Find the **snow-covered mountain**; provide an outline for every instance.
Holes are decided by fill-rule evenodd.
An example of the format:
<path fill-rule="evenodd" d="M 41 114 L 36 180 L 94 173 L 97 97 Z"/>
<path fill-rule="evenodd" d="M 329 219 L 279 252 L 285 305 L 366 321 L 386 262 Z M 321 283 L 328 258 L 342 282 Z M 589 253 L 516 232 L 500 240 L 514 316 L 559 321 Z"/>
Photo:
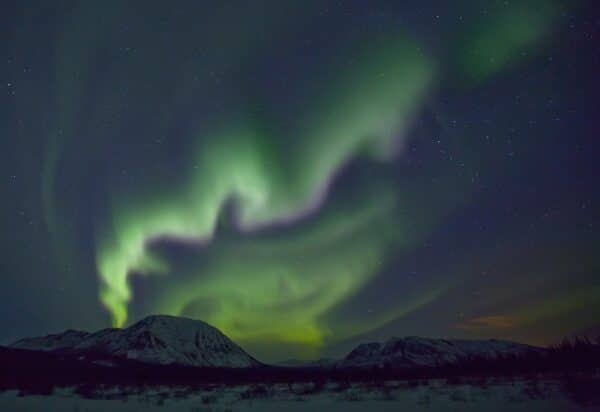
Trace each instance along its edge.
<path fill-rule="evenodd" d="M 543 349 L 519 343 L 497 340 L 452 340 L 415 337 L 406 337 L 404 338 L 392 338 L 383 343 L 379 342 L 368 343 L 359 345 L 342 360 L 337 363 L 338 367 L 370 367 L 374 366 L 409 367 L 418 367 L 422 366 L 431 367 L 450 365 L 460 361 L 475 358 L 495 359 L 502 356 L 511 355 L 520 355 L 534 351 L 542 351 Z"/>
<path fill-rule="evenodd" d="M 246 368 L 262 365 L 216 328 L 202 321 L 179 317 L 161 315 L 148 317 L 127 328 L 121 329 L 108 328 L 94 333 L 71 330 L 47 336 L 23 339 L 11 344 L 12 348 L 53 352 L 103 364 L 110 364 L 118 360 L 132 360 L 148 364 L 211 367 Z M 415 337 L 392 338 L 384 342 L 373 342 L 359 345 L 340 361 L 326 359 L 304 362 L 293 361 L 280 363 L 279 366 L 313 368 L 380 367 L 388 366 L 398 368 L 443 366 L 474 358 L 494 359 L 506 355 L 519 355 L 534 351 L 542 353 L 543 349 L 513 342 L 497 340 L 452 340 Z"/>
<path fill-rule="evenodd" d="M 200 367 L 224 367 L 239 368 L 259 366 L 260 362 L 253 358 L 216 328 L 202 321 L 179 317 L 161 315 L 148 317 L 127 328 L 121 329 L 106 329 L 93 333 L 73 331 L 42 337 L 23 339 L 14 343 L 11 348 L 48 351 L 57 351 L 74 354 L 81 358 L 94 357 L 136 360 L 147 364 L 195 366 Z"/>

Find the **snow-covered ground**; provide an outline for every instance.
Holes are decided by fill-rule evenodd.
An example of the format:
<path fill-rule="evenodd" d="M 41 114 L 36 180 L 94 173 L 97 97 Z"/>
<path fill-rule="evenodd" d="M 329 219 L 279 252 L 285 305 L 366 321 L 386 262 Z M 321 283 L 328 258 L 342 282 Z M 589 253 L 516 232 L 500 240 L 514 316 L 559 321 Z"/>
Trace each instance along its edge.
<path fill-rule="evenodd" d="M 82 412 L 183 411 L 188 412 L 215 411 L 350 411 L 397 411 L 401 410 L 456 411 L 565 411 L 598 410 L 599 405 L 583 405 L 574 401 L 561 388 L 561 382 L 552 380 L 538 381 L 518 380 L 514 381 L 492 382 L 486 385 L 452 384 L 442 380 L 419 384 L 399 381 L 377 386 L 358 384 L 347 386 L 332 383 L 316 390 L 312 384 L 295 384 L 290 387 L 286 385 L 219 386 L 196 388 L 183 387 L 177 388 L 169 387 L 147 388 L 142 391 L 110 388 L 87 394 L 91 398 L 84 398 L 76 394 L 73 388 L 57 389 L 49 396 L 33 395 L 22 396 L 16 391 L 0 392 L 0 411 L 51 411 Z"/>

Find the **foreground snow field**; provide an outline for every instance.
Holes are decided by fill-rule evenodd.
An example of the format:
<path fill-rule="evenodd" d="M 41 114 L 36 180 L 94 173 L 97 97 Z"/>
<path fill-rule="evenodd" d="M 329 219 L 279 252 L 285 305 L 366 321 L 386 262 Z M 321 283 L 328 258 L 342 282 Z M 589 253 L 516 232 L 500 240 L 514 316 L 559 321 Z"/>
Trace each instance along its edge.
<path fill-rule="evenodd" d="M 231 387 L 221 386 L 192 388 L 186 387 L 159 387 L 142 389 L 105 388 L 98 390 L 67 388 L 55 390 L 51 395 L 28 395 L 13 391 L 0 392 L 0 411 L 52 411 L 85 412 L 180 411 L 184 412 L 221 411 L 372 411 L 424 410 L 433 411 L 589 411 L 600 410 L 599 405 L 585 396 L 581 397 L 564 390 L 563 383 L 556 380 L 511 380 L 464 384 L 449 382 L 445 380 L 433 380 L 428 382 L 413 382 L 399 381 L 376 385 L 361 384 L 343 385 L 332 383 L 319 388 L 312 384 L 235 386 Z"/>

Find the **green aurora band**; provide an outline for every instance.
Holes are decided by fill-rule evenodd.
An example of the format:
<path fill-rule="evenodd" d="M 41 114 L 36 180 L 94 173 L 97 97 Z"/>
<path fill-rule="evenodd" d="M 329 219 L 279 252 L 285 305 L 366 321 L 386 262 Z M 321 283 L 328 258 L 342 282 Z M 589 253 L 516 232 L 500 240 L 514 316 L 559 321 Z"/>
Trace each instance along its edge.
<path fill-rule="evenodd" d="M 168 264 L 149 253 L 146 245 L 149 239 L 165 237 L 211 240 L 222 207 L 232 198 L 236 203 L 236 219 L 241 230 L 252 230 L 277 222 L 294 221 L 321 205 L 333 176 L 355 156 L 366 151 L 379 160 L 390 156 L 422 100 L 433 78 L 432 63 L 403 38 L 386 39 L 387 44 L 363 58 L 365 65 L 351 68 L 349 73 L 340 73 L 339 82 L 302 119 L 303 128 L 291 131 L 290 146 L 280 151 L 274 144 L 278 136 L 263 136 L 264 130 L 252 128 L 253 122 L 243 122 L 216 132 L 209 139 L 201 138 L 197 157 L 184 190 L 168 199 L 145 199 L 143 208 L 138 207 L 141 199 L 129 199 L 128 204 L 114 204 L 114 220 L 110 233 L 101 237 L 97 260 L 102 282 L 101 300 L 112 313 L 114 326 L 122 326 L 127 318 L 127 303 L 133 296 L 127 279 L 129 273 L 168 273 Z M 324 332 L 317 327 L 316 318 L 355 290 L 375 273 L 375 269 L 385 253 L 395 242 L 394 237 L 381 230 L 382 225 L 398 229 L 392 222 L 396 198 L 391 187 L 381 189 L 375 204 L 366 204 L 354 215 L 318 229 L 305 240 L 299 239 L 296 246 L 279 254 L 280 246 L 267 248 L 271 253 L 246 253 L 238 260 L 233 252 L 217 256 L 209 281 L 203 279 L 192 285 L 185 285 L 171 304 L 160 310 L 176 314 L 190 301 L 205 296 L 221 301 L 222 310 L 207 318 L 237 339 L 258 338 L 241 332 L 247 329 L 263 337 L 276 337 L 285 340 L 319 342 Z M 282 301 L 305 300 L 302 311 L 292 305 L 289 311 L 279 311 L 279 319 L 272 321 L 267 331 L 254 326 Z M 284 294 L 276 292 L 282 282 L 287 285 Z M 306 300 L 317 291 L 323 291 L 318 299 Z M 285 325 L 295 324 L 293 334 L 287 333 Z M 352 239 L 370 237 L 366 245 Z M 229 324 L 235 321 L 240 327 L 234 328 Z M 309 251 L 316 247 L 314 257 Z"/>
<path fill-rule="evenodd" d="M 108 221 L 97 224 L 95 260 L 100 280 L 100 300 L 110 313 L 114 327 L 125 326 L 133 293 L 130 275 L 170 275 L 152 306 L 155 312 L 196 317 L 208 321 L 239 342 L 278 342 L 317 349 L 332 335 L 339 340 L 378 327 L 435 299 L 445 289 L 443 283 L 378 315 L 376 321 L 333 324 L 324 320 L 329 312 L 353 296 L 382 269 L 389 258 L 427 236 L 437 221 L 464 201 L 465 193 L 452 193 L 452 184 L 424 217 L 411 200 L 422 188 L 401 187 L 392 179 L 367 179 L 354 189 L 351 199 L 335 199 L 330 190 L 331 181 L 350 163 L 365 158 L 374 163 L 390 163 L 401 150 L 411 124 L 441 73 L 437 64 L 421 47 L 402 34 L 388 32 L 386 36 L 368 39 L 360 46 L 353 46 L 351 59 L 332 63 L 323 69 L 334 74 L 326 84 L 309 84 L 304 99 L 292 103 L 294 116 L 290 124 L 282 124 L 276 113 L 269 116 L 244 107 L 227 114 L 231 117 L 200 128 L 188 136 L 190 156 L 176 182 L 127 190 L 111 189 Z M 514 6 L 492 13 L 466 30 L 467 37 L 449 47 L 456 56 L 445 64 L 468 79 L 481 81 L 510 66 L 548 33 L 560 9 L 560 2 L 548 1 L 542 14 L 533 6 Z M 65 219 L 54 199 L 62 148 L 74 137 L 85 91 L 83 75 L 94 64 L 86 42 L 68 44 L 73 35 L 63 38 L 59 62 L 60 114 L 55 139 L 49 139 L 42 191 L 48 228 L 54 237 L 68 239 L 67 232 L 59 233 Z M 183 268 L 152 247 L 153 241 L 168 238 L 193 244 L 197 253 L 204 256 L 201 264 Z M 235 205 L 233 217 L 238 238 L 216 238 L 221 217 L 229 204 Z M 92 44 L 100 41 L 95 29 L 77 23 L 69 32 L 79 32 Z M 125 79 L 136 71 L 125 63 L 115 69 Z M 172 102 L 189 98 L 190 92 L 182 88 L 176 92 Z M 117 89 L 104 93 L 102 102 L 117 101 Z M 99 109 L 90 117 L 98 123 L 108 114 Z M 88 14 L 72 21 L 95 21 Z M 281 234 L 263 234 L 275 226 Z M 162 123 L 169 123 L 169 114 L 161 113 Z M 240 39 L 239 51 L 250 48 Z M 512 31 L 516 21 L 520 31 Z"/>

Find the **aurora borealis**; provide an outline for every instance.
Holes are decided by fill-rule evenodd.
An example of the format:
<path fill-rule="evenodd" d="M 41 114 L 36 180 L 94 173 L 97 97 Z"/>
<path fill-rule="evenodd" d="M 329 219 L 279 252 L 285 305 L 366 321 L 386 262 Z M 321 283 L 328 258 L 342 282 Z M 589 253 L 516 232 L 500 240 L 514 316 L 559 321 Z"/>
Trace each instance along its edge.
<path fill-rule="evenodd" d="M 550 343 L 565 335 L 595 331 L 600 310 L 596 222 L 597 187 L 592 93 L 600 83 L 592 74 L 600 65 L 591 34 L 598 29 L 588 3 L 554 0 L 467 2 L 414 2 L 182 2 L 175 5 L 113 2 L 15 2 L 2 31 L 4 95 L 2 117 L 3 235 L 1 340 L 73 328 L 121 327 L 153 312 L 204 319 L 264 360 L 334 356 L 356 342 L 395 335 L 508 338 L 534 343 Z"/>

